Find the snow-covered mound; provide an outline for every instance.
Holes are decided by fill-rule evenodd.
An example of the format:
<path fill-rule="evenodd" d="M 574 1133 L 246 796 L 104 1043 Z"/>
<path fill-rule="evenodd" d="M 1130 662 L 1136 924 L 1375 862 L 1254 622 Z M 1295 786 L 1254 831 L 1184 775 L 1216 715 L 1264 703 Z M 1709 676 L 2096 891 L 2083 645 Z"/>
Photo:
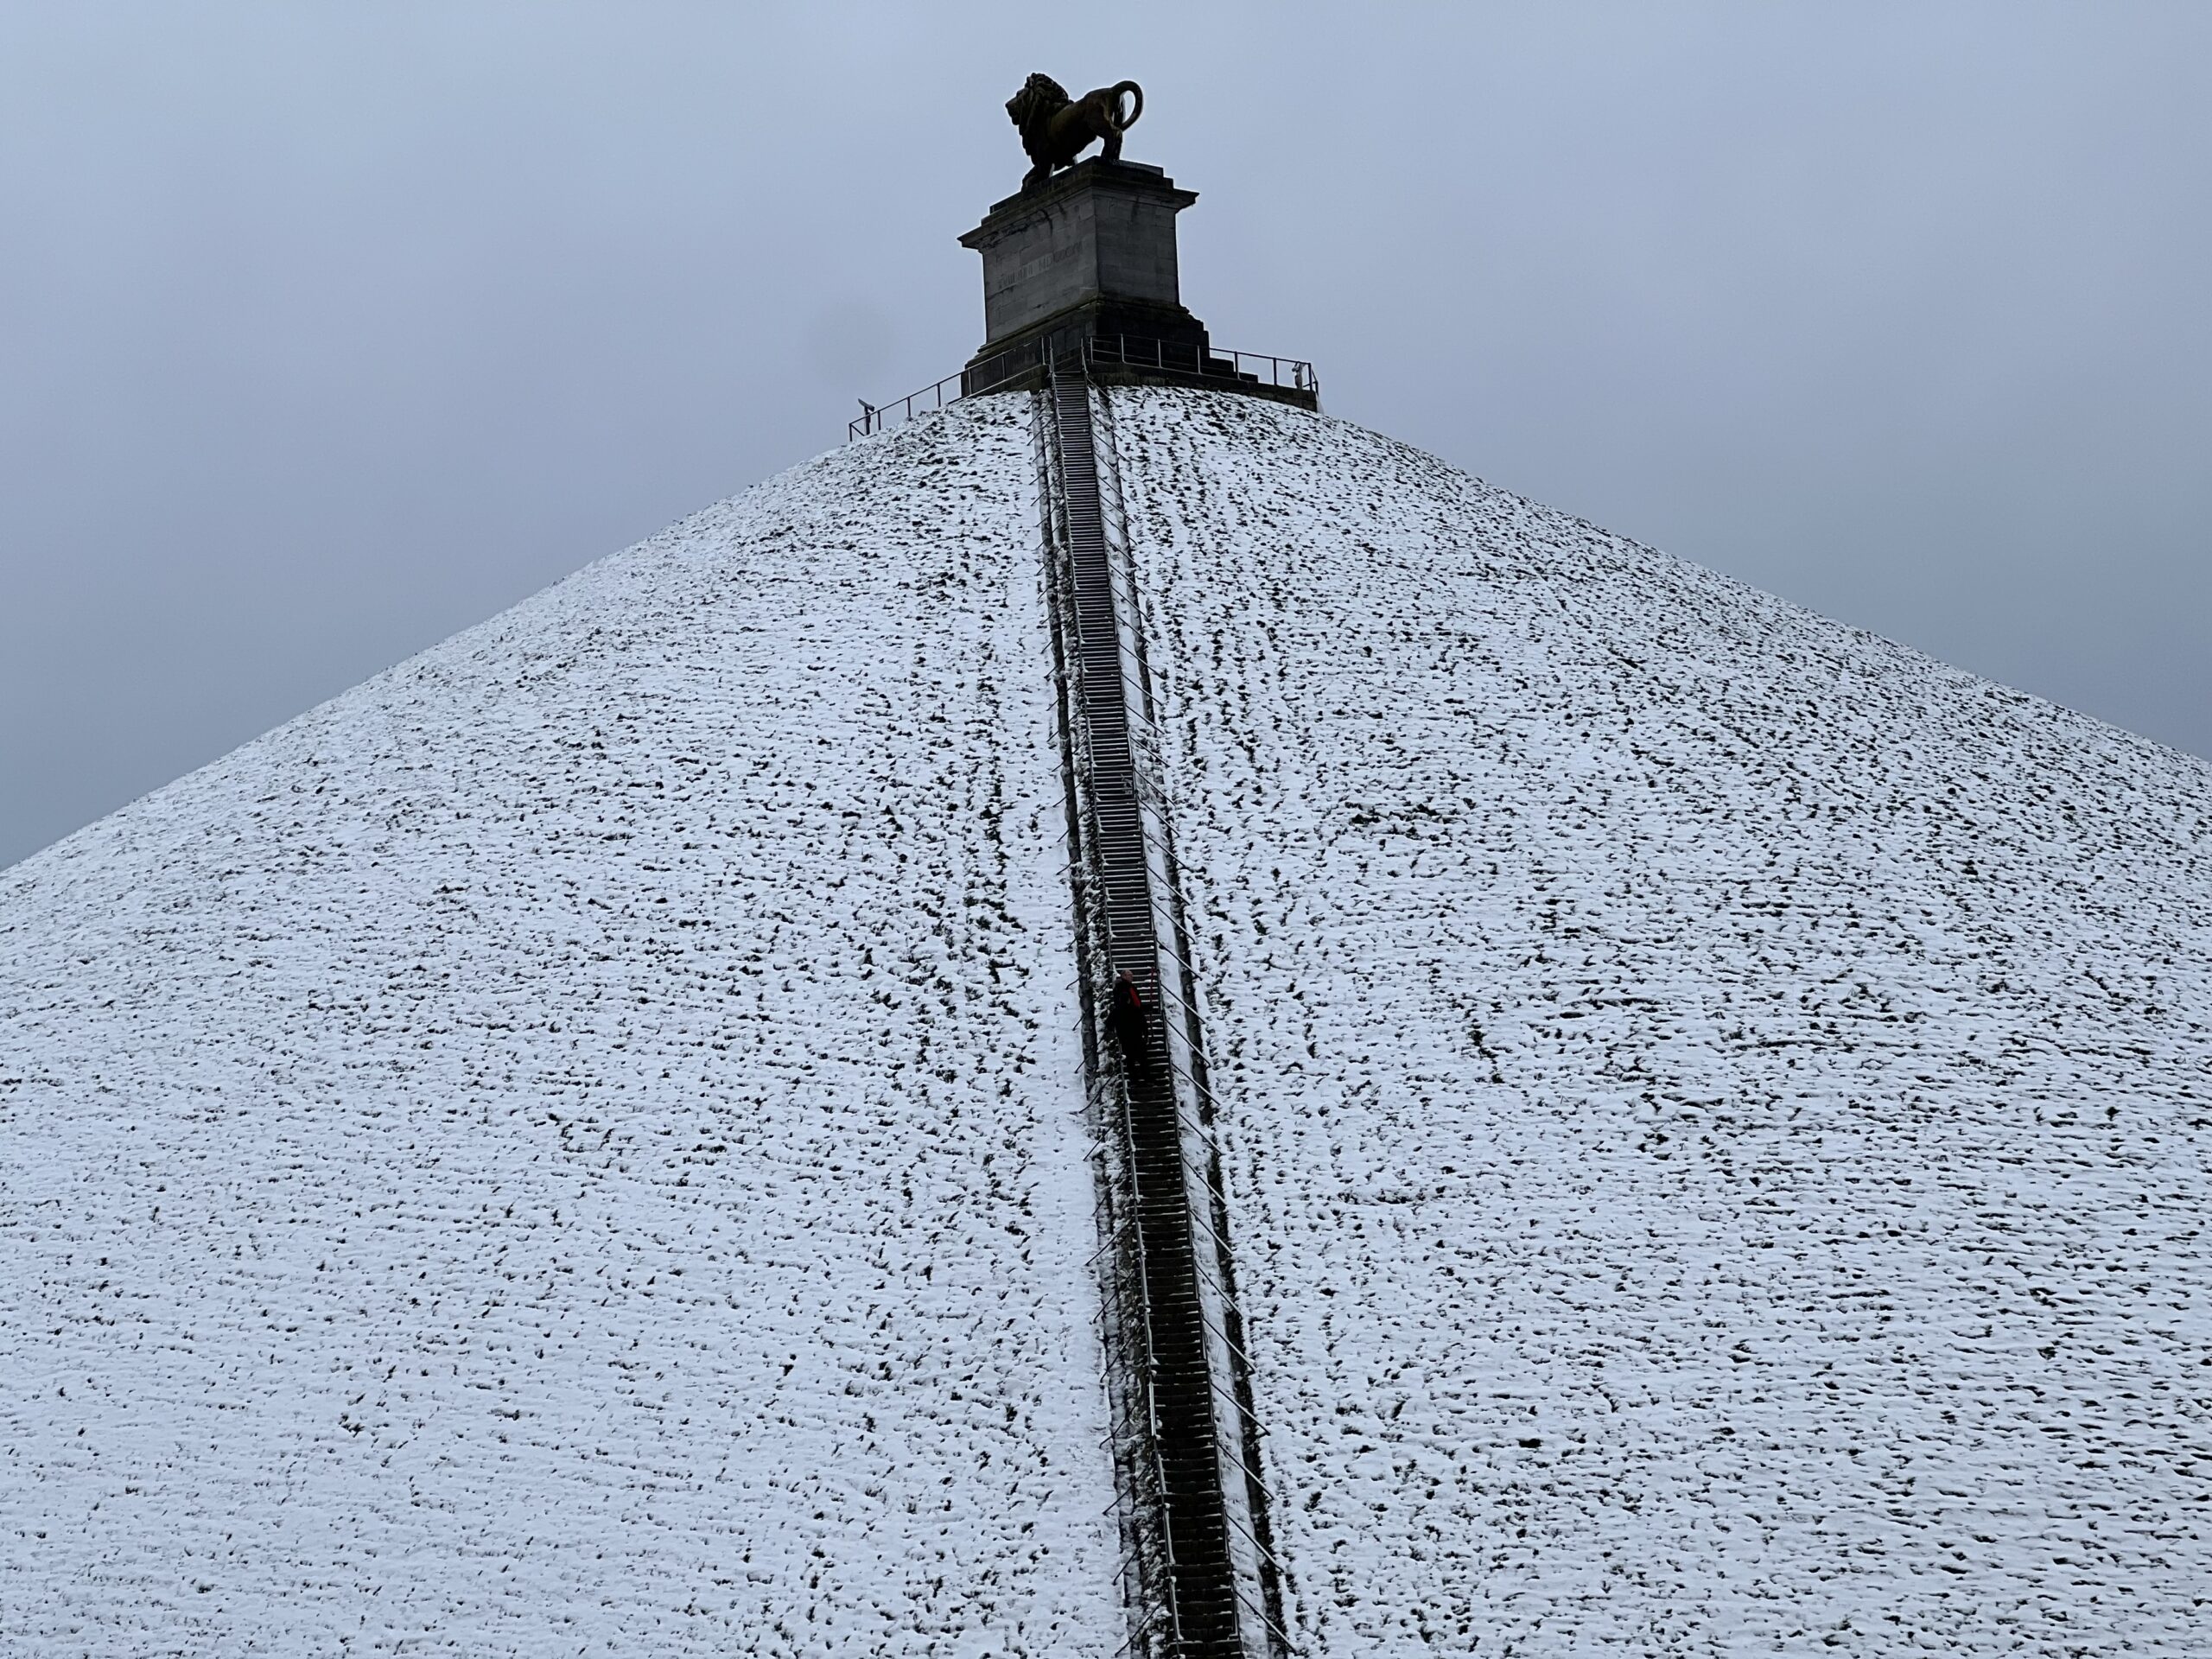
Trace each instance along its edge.
<path fill-rule="evenodd" d="M 1094 1246 L 1026 401 L 1000 398 L 811 464 L 590 569 L 0 875 L 0 1649 L 9 1653 L 1109 1654 L 1122 1637 L 1088 1257 Z"/>
<path fill-rule="evenodd" d="M 685 521 L 0 876 L 0 1651 L 1109 1655 L 1122 1641 L 1061 799 L 1027 399 L 999 397 L 854 446 Z M 1291 1620 L 1303 1653 L 2202 1653 L 2212 1593 L 2212 768 L 1627 543 L 1342 423 L 1216 393 L 1114 393 L 1170 798 L 1221 1108 L 1232 1236 Z"/>
<path fill-rule="evenodd" d="M 1374 434 L 1254 401 L 1148 391 L 1116 396 L 1135 559 L 1148 591 L 1165 751 L 1228 1146 L 1233 1242 L 1296 1624 L 1310 1653 L 2202 1653 L 2212 1648 L 2212 766 L 1960 672 L 1512 497 Z"/>

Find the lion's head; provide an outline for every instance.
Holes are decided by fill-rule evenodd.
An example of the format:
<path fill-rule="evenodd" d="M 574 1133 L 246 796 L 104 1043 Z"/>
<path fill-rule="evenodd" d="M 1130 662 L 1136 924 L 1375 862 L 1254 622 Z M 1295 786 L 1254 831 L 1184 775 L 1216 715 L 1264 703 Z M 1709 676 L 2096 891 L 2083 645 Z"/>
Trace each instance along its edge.
<path fill-rule="evenodd" d="M 1005 106 L 1010 119 L 1019 130 L 1027 133 L 1038 121 L 1046 120 L 1072 102 L 1062 86 L 1043 73 L 1032 73 L 1022 88 Z"/>

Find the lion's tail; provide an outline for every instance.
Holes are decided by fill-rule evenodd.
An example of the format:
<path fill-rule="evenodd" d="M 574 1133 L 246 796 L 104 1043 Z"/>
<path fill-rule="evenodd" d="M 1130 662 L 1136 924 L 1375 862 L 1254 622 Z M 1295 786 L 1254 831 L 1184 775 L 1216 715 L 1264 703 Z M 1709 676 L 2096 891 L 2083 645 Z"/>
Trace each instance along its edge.
<path fill-rule="evenodd" d="M 1114 118 L 1117 130 L 1124 130 L 1136 124 L 1142 112 L 1144 103 L 1141 88 L 1135 81 L 1125 79 L 1111 87 Z M 1134 98 L 1134 106 L 1125 120 L 1121 118 L 1122 97 L 1125 92 Z"/>

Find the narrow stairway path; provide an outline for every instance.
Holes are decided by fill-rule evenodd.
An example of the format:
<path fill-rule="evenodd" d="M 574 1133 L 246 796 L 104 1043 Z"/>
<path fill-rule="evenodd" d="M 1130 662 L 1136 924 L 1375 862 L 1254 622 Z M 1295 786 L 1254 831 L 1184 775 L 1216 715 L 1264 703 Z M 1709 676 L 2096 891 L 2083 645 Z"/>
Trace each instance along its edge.
<path fill-rule="evenodd" d="M 1144 715 L 1141 634 L 1127 594 L 1116 582 L 1090 385 L 1079 374 L 1061 374 L 1039 396 L 1039 454 L 1058 654 L 1079 955 L 1086 993 L 1088 1094 L 1100 1142 L 1107 1348 L 1134 1652 L 1175 1659 L 1263 1659 L 1283 1653 L 1275 1566 L 1267 1542 L 1264 1490 L 1251 1469 L 1258 1452 L 1221 1222 L 1218 1161 L 1205 1124 L 1203 1045 L 1185 972 L 1165 827 L 1147 803 L 1130 703 Z M 1125 977 L 1142 1005 L 1140 1018 L 1116 1015 L 1114 988 Z"/>

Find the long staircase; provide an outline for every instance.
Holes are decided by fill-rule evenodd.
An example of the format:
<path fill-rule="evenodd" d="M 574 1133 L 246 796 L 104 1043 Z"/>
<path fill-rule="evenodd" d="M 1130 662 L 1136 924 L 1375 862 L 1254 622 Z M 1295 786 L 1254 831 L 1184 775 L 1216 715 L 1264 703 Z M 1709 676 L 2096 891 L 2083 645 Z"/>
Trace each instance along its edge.
<path fill-rule="evenodd" d="M 1079 365 L 1062 365 L 1039 397 L 1039 453 L 1059 683 L 1063 753 L 1084 1000 L 1088 1098 L 1098 1141 L 1105 1335 L 1125 1577 L 1132 1623 L 1127 1652 L 1153 1659 L 1268 1659 L 1290 1651 L 1281 1631 L 1281 1589 L 1257 1468 L 1258 1438 L 1223 1229 L 1226 1219 L 1172 843 L 1131 721 L 1149 729 L 1149 677 L 1129 575 L 1111 437 L 1105 446 L 1116 535 L 1110 537 L 1090 382 Z M 1145 1008 L 1141 1023 L 1113 1018 L 1113 986 L 1127 974 Z"/>

